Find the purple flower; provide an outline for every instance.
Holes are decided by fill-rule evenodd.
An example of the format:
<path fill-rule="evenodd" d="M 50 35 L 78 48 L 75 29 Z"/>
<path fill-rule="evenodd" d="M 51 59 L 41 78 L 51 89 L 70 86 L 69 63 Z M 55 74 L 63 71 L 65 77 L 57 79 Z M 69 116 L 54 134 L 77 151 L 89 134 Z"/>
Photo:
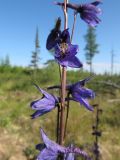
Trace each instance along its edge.
<path fill-rule="evenodd" d="M 41 151 L 38 156 L 37 159 L 38 160 L 57 160 L 58 156 L 62 156 L 64 160 L 74 160 L 74 155 L 77 154 L 87 159 L 87 160 L 91 160 L 90 159 L 87 154 L 87 153 L 83 151 L 79 148 L 71 146 L 69 147 L 65 147 L 61 146 L 53 141 L 49 139 L 43 130 L 43 129 L 40 130 L 42 138 L 42 139 L 45 145 L 45 147 L 41 147 L 40 143 L 39 146 L 38 144 L 36 148 L 40 150 Z"/>
<path fill-rule="evenodd" d="M 69 91 L 69 92 L 72 96 L 72 100 L 79 102 L 80 102 L 80 104 L 85 106 L 88 110 L 93 111 L 93 107 L 89 104 L 88 99 L 91 99 L 95 97 L 95 93 L 90 89 L 84 87 L 85 83 L 91 79 L 89 77 L 85 79 L 73 84 L 67 86 L 67 88 Z"/>
<path fill-rule="evenodd" d="M 54 55 L 56 60 L 60 65 L 65 67 L 70 66 L 68 67 L 78 68 L 82 67 L 82 63 L 79 60 L 75 55 L 77 54 L 78 50 L 78 45 L 72 45 L 70 41 L 70 36 L 67 28 L 66 30 L 64 30 L 61 34 L 60 39 L 59 37 L 59 41 L 60 42 L 56 43 L 55 50 L 55 55 Z"/>
<path fill-rule="evenodd" d="M 100 20 L 97 16 L 101 13 L 101 9 L 96 7 L 98 6 L 96 5 L 99 5 L 101 3 L 100 0 L 98 0 L 96 1 L 91 3 L 78 5 L 76 4 L 69 3 L 68 2 L 67 7 L 75 10 L 75 12 L 80 14 L 81 19 L 82 19 L 91 26 L 93 27 L 97 25 L 100 21 Z M 65 3 L 56 2 L 54 3 L 61 6 L 65 5 L 63 4 Z"/>
<path fill-rule="evenodd" d="M 59 38 L 61 34 L 61 29 L 60 31 L 61 24 L 61 20 L 59 17 L 56 22 L 56 24 L 54 28 L 53 28 L 48 36 L 46 44 L 46 48 L 49 50 L 53 49 L 58 42 L 59 42 Z"/>
<path fill-rule="evenodd" d="M 54 49 L 55 53 L 54 56 L 56 60 L 60 65 L 65 67 L 70 66 L 68 67 L 78 68 L 82 67 L 82 64 L 76 56 L 76 55 L 78 51 L 78 45 L 72 45 L 70 41 L 70 35 L 68 31 L 68 29 L 65 29 L 62 33 L 59 28 L 58 26 L 57 28 L 53 29 L 50 34 L 49 34 L 47 39 L 46 48 L 49 50 Z"/>
<path fill-rule="evenodd" d="M 41 116 L 46 113 L 49 112 L 56 107 L 58 102 L 58 98 L 48 93 L 40 88 L 36 85 L 35 85 L 36 87 L 43 95 L 42 99 L 39 99 L 32 102 L 31 103 L 30 105 L 33 110 L 37 110 L 36 111 L 35 113 L 31 115 L 32 119 L 37 118 L 39 116 Z"/>

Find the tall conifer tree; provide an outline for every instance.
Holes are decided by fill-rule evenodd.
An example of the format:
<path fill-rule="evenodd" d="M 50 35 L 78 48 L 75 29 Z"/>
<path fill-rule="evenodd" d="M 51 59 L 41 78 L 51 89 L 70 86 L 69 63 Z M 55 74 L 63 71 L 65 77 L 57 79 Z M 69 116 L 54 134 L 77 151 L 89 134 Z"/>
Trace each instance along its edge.
<path fill-rule="evenodd" d="M 93 58 L 95 55 L 95 54 L 99 53 L 98 48 L 98 44 L 96 42 L 96 38 L 95 29 L 92 27 L 88 27 L 87 34 L 85 36 L 86 43 L 85 50 L 86 51 L 85 55 L 87 64 L 91 65 L 90 66 L 90 73 L 94 72 L 93 71 L 92 64 Z"/>
<path fill-rule="evenodd" d="M 39 63 L 40 57 L 39 58 L 40 54 L 40 50 L 39 41 L 39 36 L 38 27 L 36 30 L 35 44 L 35 51 L 32 52 L 32 57 L 30 66 L 34 68 L 35 69 L 37 69 L 39 67 Z"/>

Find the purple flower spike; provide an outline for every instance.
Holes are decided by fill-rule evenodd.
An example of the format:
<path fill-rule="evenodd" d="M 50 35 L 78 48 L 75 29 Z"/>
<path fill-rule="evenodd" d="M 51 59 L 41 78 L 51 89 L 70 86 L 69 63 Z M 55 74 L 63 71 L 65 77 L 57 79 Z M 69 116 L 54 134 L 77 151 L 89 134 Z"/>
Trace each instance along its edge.
<path fill-rule="evenodd" d="M 93 27 L 95 27 L 100 21 L 100 20 L 97 16 L 101 13 L 101 9 L 96 7 L 98 6 L 96 5 L 98 5 L 102 2 L 99 0 L 96 1 L 91 3 L 85 4 L 80 4 L 82 5 L 78 4 L 80 5 L 68 3 L 67 6 L 67 7 L 75 10 L 77 14 L 78 13 L 79 13 L 81 18 L 82 19 L 88 24 Z M 65 5 L 63 4 L 65 3 L 56 2 L 54 3 L 61 6 Z"/>
<path fill-rule="evenodd" d="M 90 159 L 87 154 L 87 153 L 83 151 L 78 148 L 72 146 L 68 147 L 65 147 L 61 146 L 53 141 L 49 139 L 43 130 L 43 129 L 40 130 L 42 138 L 42 139 L 45 145 L 45 147 L 41 149 L 40 147 L 40 150 L 41 152 L 39 154 L 37 158 L 37 160 L 57 160 L 58 156 L 62 155 L 60 156 L 62 156 L 64 160 L 74 160 L 74 155 L 77 154 L 83 157 L 87 160 L 91 160 Z M 37 148 L 39 148 L 38 146 L 40 146 L 41 145 L 37 145 L 37 146 Z"/>
<path fill-rule="evenodd" d="M 64 30 L 61 34 L 59 43 L 56 44 L 55 49 L 55 58 L 58 63 L 62 66 L 66 67 L 68 66 L 74 68 L 78 68 L 82 67 L 82 63 L 79 60 L 75 55 L 77 54 L 78 50 L 78 45 L 72 45 L 70 41 L 70 36 L 67 28 L 66 30 Z"/>
<path fill-rule="evenodd" d="M 48 93 L 40 88 L 36 85 L 35 85 L 38 90 L 43 94 L 43 98 L 41 99 L 36 100 L 32 102 L 31 103 L 30 105 L 33 110 L 37 110 L 36 111 L 35 113 L 31 115 L 32 119 L 37 118 L 39 116 L 41 116 L 46 113 L 51 111 L 51 110 L 55 108 L 58 102 L 58 98 Z"/>
<path fill-rule="evenodd" d="M 90 89 L 85 88 L 84 86 L 86 82 L 90 80 L 90 77 L 87 78 L 83 80 L 78 82 L 71 85 L 68 85 L 67 88 L 69 91 L 69 92 L 72 96 L 72 100 L 79 102 L 80 102 L 80 104 L 85 106 L 88 110 L 93 111 L 93 107 L 89 104 L 88 99 L 93 99 L 95 97 L 95 93 Z"/>

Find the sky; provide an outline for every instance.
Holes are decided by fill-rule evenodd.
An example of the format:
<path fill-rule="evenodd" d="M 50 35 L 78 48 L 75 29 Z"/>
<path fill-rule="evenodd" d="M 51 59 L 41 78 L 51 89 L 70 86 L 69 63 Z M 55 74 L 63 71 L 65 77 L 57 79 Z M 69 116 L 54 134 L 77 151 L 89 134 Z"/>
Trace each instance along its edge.
<path fill-rule="evenodd" d="M 54 5 L 54 0 L 0 0 L 0 60 L 7 56 L 8 54 L 10 58 L 11 65 L 27 66 L 30 64 L 32 52 L 35 48 L 35 44 L 36 26 L 39 30 L 40 52 L 40 60 L 41 58 L 40 64 L 42 65 L 48 60 L 54 58 L 50 54 L 46 49 L 46 40 L 48 35 L 50 31 L 53 27 L 56 19 L 61 16 L 64 24 L 62 9 L 58 6 Z M 97 34 L 96 40 L 99 45 L 99 54 L 95 55 L 93 61 L 94 71 L 99 73 L 106 72 L 110 72 L 111 54 L 111 50 L 114 49 L 114 73 L 120 73 L 120 39 L 119 41 L 120 33 L 120 17 L 119 19 L 120 11 L 120 0 L 102 0 L 102 4 L 99 6 L 102 10 L 102 15 L 100 15 L 101 22 L 96 28 L 96 36 Z M 75 33 L 73 39 L 73 44 L 79 44 L 79 51 L 78 55 L 77 55 L 84 65 L 83 69 L 88 69 L 88 66 L 86 64 L 84 48 L 86 43 L 84 37 L 87 31 L 87 24 L 79 18 L 78 14 L 76 24 Z M 72 25 L 73 21 L 73 11 L 69 9 L 68 13 L 69 17 L 68 18 L 68 23 L 69 31 L 71 32 Z M 90 0 L 69 0 L 69 2 L 74 3 L 82 3 L 93 2 Z M 63 0 L 58 0 L 61 2 Z"/>

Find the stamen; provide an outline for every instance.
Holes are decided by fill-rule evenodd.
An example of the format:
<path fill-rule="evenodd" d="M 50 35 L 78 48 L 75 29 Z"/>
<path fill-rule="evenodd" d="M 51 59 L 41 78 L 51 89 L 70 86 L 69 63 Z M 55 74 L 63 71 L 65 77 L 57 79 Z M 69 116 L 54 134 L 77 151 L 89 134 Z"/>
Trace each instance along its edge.
<path fill-rule="evenodd" d="M 66 43 L 61 43 L 59 46 L 59 48 L 61 52 L 62 55 L 63 53 L 63 56 L 68 48 L 68 44 Z"/>

